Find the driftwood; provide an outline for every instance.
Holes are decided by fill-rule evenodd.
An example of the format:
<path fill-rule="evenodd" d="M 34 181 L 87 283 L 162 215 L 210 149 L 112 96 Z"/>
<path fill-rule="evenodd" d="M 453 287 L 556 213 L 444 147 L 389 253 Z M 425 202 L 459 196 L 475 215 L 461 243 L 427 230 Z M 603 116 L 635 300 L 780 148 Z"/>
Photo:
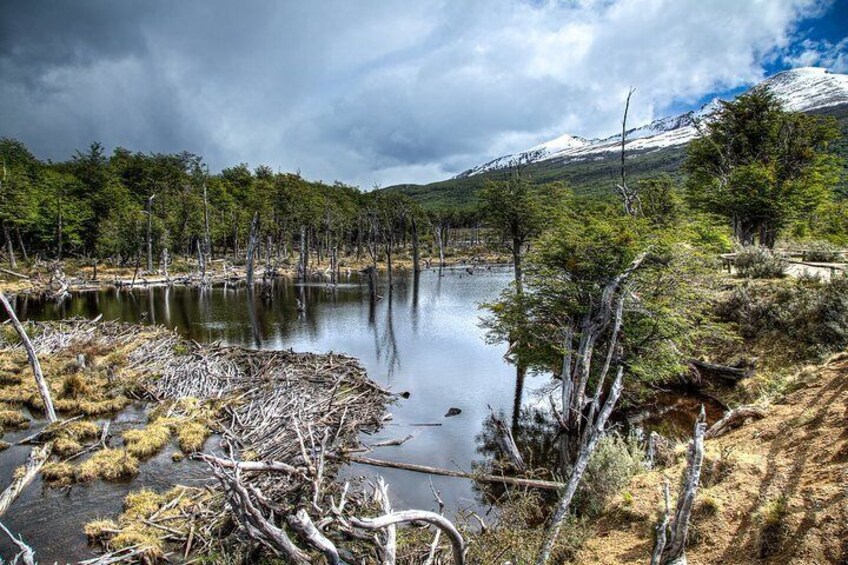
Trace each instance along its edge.
<path fill-rule="evenodd" d="M 567 486 L 560 482 L 504 476 L 469 473 L 417 464 L 379 460 L 355 455 L 345 455 L 343 458 L 351 462 L 371 466 L 392 468 L 433 475 L 469 479 L 480 482 L 510 485 L 551 490 L 557 490 Z"/>
<path fill-rule="evenodd" d="M 718 437 L 744 424 L 747 419 L 763 419 L 766 415 L 765 410 L 756 406 L 745 405 L 736 408 L 728 412 L 717 422 L 708 429 L 705 434 L 705 439 L 710 439 Z"/>
<path fill-rule="evenodd" d="M 706 417 L 703 406 L 694 427 L 694 436 L 688 451 L 684 482 L 679 495 L 674 516 L 670 523 L 667 523 L 667 514 L 659 525 L 667 524 L 665 528 L 666 535 L 658 535 L 656 544 L 652 556 L 651 565 L 686 565 L 687 561 L 685 552 L 691 515 L 699 485 L 704 452 L 704 438 L 706 431 Z M 659 547 L 660 542 L 663 546 Z"/>
<path fill-rule="evenodd" d="M 458 565 L 465 564 L 464 556 L 465 550 L 464 540 L 459 532 L 451 522 L 442 516 L 433 512 L 416 510 L 405 510 L 384 515 L 377 518 L 365 519 L 352 519 L 351 524 L 357 527 L 365 529 L 381 529 L 391 527 L 397 524 L 417 522 L 424 522 L 432 525 L 444 532 L 451 541 L 453 552 L 453 562 Z"/>
<path fill-rule="evenodd" d="M 11 483 L 0 496 L 0 517 L 4 514 L 26 486 L 30 483 L 49 457 L 52 451 L 52 443 L 49 442 L 42 446 L 33 447 L 31 452 L 24 467 L 24 472 L 17 477 Z"/>
<path fill-rule="evenodd" d="M 0 527 L 10 539 L 18 548 L 19 552 L 12 561 L 13 565 L 17 564 L 19 560 L 23 562 L 24 565 L 36 565 L 35 554 L 33 548 L 26 544 L 20 536 L 16 538 L 1 522 Z"/>
<path fill-rule="evenodd" d="M 703 372 L 706 372 L 728 381 L 735 382 L 750 377 L 755 373 L 755 366 L 747 367 L 737 367 L 711 363 L 699 360 L 693 359 L 689 361 L 689 366 L 693 368 L 699 375 Z"/>
<path fill-rule="evenodd" d="M 513 468 L 517 471 L 522 473 L 526 471 L 527 467 L 519 450 L 516 444 L 510 427 L 492 411 L 490 416 L 495 426 L 497 444 L 501 452 L 508 460 Z"/>
<path fill-rule="evenodd" d="M 660 520 L 655 529 L 656 540 L 649 565 L 661 565 L 663 551 L 667 543 L 669 522 L 670 506 L 669 485 L 667 477 L 664 480 L 663 490 L 664 500 L 664 510 Z"/>
<path fill-rule="evenodd" d="M 31 278 L 27 275 L 23 274 L 7 269 L 3 268 L 0 268 L 0 272 L 1 272 L 8 275 L 27 280 Z"/>
<path fill-rule="evenodd" d="M 29 337 L 21 323 L 18 319 L 13 308 L 7 299 L 4 293 L 0 292 L 0 300 L 21 340 L 26 352 L 44 405 L 47 418 L 50 423 L 57 421 L 57 417 L 53 405 L 49 388 L 43 375 L 39 361 L 32 343 Z"/>

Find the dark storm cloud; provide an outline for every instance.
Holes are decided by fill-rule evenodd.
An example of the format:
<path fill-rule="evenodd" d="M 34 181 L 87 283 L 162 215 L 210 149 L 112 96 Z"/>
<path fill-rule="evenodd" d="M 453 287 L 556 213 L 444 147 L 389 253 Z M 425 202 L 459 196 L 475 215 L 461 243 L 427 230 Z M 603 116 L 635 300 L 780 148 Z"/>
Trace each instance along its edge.
<path fill-rule="evenodd" d="M 821 13 L 829 4 L 822 0 L 771 0 L 767 2 L 646 0 L 548 2 L 424 0 L 404 3 L 334 0 L 320 2 L 130 1 L 5 1 L 0 6 L 0 135 L 19 137 L 41 157 L 61 159 L 94 140 L 144 151 L 192 151 L 205 155 L 213 169 L 242 161 L 289 170 L 299 168 L 307 176 L 363 184 L 438 179 L 501 153 L 522 149 L 566 131 L 587 136 L 607 134 L 615 128 L 623 95 L 631 84 L 639 87 L 633 120 L 648 120 L 674 103 L 693 102 L 711 91 L 749 84 L 763 76 L 763 61 L 772 59 L 793 44 L 796 25 L 802 18 Z"/>

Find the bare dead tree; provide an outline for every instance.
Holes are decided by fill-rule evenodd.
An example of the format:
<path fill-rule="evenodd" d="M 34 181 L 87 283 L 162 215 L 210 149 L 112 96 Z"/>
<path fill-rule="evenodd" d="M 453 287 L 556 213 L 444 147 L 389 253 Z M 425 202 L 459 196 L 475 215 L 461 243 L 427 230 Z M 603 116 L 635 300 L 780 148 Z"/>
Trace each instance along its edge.
<path fill-rule="evenodd" d="M 495 426 L 496 440 L 499 448 L 503 455 L 507 458 L 514 469 L 520 472 L 526 471 L 527 467 L 516 445 L 511 428 L 501 419 L 500 419 L 490 407 L 491 414 L 490 416 Z"/>
<path fill-rule="evenodd" d="M 254 215 L 251 225 L 250 233 L 248 242 L 246 266 L 246 282 L 248 287 L 252 287 L 254 283 L 254 268 L 256 248 L 258 244 L 259 230 L 259 216 L 257 211 Z"/>
<path fill-rule="evenodd" d="M 17 317 L 15 312 L 4 293 L 0 290 L 0 300 L 13 326 L 18 334 L 25 349 L 43 402 L 45 406 L 45 411 L 47 418 L 50 423 L 57 421 L 57 417 L 53 405 L 49 387 L 43 375 L 39 361 L 32 343 L 22 324 Z"/>
<path fill-rule="evenodd" d="M 620 160 L 620 182 L 617 187 L 622 196 L 624 203 L 624 210 L 628 215 L 637 216 L 642 215 L 641 205 L 641 201 L 637 190 L 628 186 L 626 181 L 625 154 L 625 150 L 627 130 L 627 118 L 631 97 L 636 89 L 632 88 L 628 91 L 622 124 Z"/>
<path fill-rule="evenodd" d="M 11 233 L 8 222 L 4 219 L 2 223 L 7 251 L 8 259 L 10 266 L 13 270 L 17 268 L 15 255 L 11 237 Z M 5 186 L 7 179 L 7 170 L 5 162 L 5 158 L 2 161 L 2 179 L 0 179 L 0 193 L 4 198 L 8 197 L 5 193 Z"/>
<path fill-rule="evenodd" d="M 699 485 L 704 452 L 704 439 L 706 431 L 706 418 L 703 405 L 695 425 L 693 439 L 689 446 L 683 484 L 677 502 L 675 513 L 670 523 L 668 523 L 668 501 L 666 493 L 666 513 L 658 526 L 657 542 L 654 549 L 650 565 L 687 565 L 687 559 L 685 553 L 691 516 Z M 659 529 L 664 526 L 665 534 L 660 536 Z"/>
<path fill-rule="evenodd" d="M 766 416 L 765 410 L 757 406 L 743 405 L 727 412 L 722 418 L 708 429 L 705 434 L 705 439 L 715 438 L 725 434 L 733 429 L 742 425 L 748 420 L 761 419 Z"/>
<path fill-rule="evenodd" d="M 148 197 L 147 202 L 146 212 L 147 218 L 146 243 L 147 249 L 147 272 L 153 272 L 153 262 L 152 239 L 152 203 L 156 194 L 152 194 Z"/>
<path fill-rule="evenodd" d="M 599 388 L 590 399 L 585 396 L 590 377 L 595 346 L 600 338 L 612 327 L 605 363 L 598 377 L 598 382 L 602 387 L 611 367 L 618 336 L 622 327 L 624 288 L 631 277 L 644 263 L 648 253 L 642 253 L 636 257 L 626 269 L 612 279 L 603 290 L 597 306 L 589 305 L 579 324 L 580 334 L 577 349 L 574 349 L 575 328 L 572 321 L 566 324 L 562 373 L 562 404 L 564 429 L 562 453 L 563 472 L 567 473 L 569 464 L 577 458 L 579 450 L 588 443 L 589 437 L 584 430 L 586 422 L 591 423 L 585 416 L 584 410 L 588 407 L 593 417 L 598 410 L 603 388 Z"/>
<path fill-rule="evenodd" d="M 13 559 L 11 564 L 15 565 L 20 561 L 25 565 L 37 565 L 34 551 L 31 546 L 24 542 L 23 538 L 19 536 L 17 538 L 0 522 L 0 527 L 3 531 L 10 539 L 14 545 L 18 546 L 19 552 Z"/>
<path fill-rule="evenodd" d="M 210 233 L 209 214 L 208 195 L 206 178 L 208 173 L 205 171 L 201 171 L 203 175 L 203 181 L 202 188 L 204 212 L 204 248 L 205 262 L 208 262 L 211 257 L 211 242 Z"/>
<path fill-rule="evenodd" d="M 566 486 L 562 493 L 550 523 L 545 534 L 543 544 L 536 561 L 536 565 L 546 565 L 549 560 L 558 535 L 563 523 L 570 513 L 570 506 L 590 458 L 605 430 L 607 421 L 621 393 L 623 386 L 623 367 L 619 366 L 618 371 L 607 398 L 595 422 L 591 422 L 587 444 L 580 449 L 576 460 L 572 466 Z"/>
<path fill-rule="evenodd" d="M 417 219 L 413 211 L 410 218 L 411 223 L 412 241 L 413 263 L 413 272 L 416 274 L 420 273 L 421 269 L 420 264 L 419 236 Z"/>

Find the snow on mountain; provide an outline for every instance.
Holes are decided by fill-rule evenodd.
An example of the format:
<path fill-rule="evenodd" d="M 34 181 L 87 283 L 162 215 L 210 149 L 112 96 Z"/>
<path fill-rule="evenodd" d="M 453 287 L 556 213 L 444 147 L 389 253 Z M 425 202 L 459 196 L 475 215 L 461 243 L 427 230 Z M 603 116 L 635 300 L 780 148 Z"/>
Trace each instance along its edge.
<path fill-rule="evenodd" d="M 821 68 L 810 67 L 789 70 L 778 73 L 758 84 L 754 88 L 766 87 L 781 100 L 787 110 L 805 112 L 848 103 L 848 75 L 833 73 Z M 500 157 L 459 174 L 456 178 L 468 177 L 490 171 L 504 169 L 552 159 L 574 161 L 604 158 L 605 154 L 620 152 L 621 134 L 601 139 L 587 139 L 566 134 L 552 140 L 535 146 L 525 151 Z M 696 111 L 691 111 L 680 115 L 662 118 L 627 132 L 625 150 L 630 151 L 653 151 L 668 147 L 686 144 L 697 135 L 696 121 L 708 118 L 719 106 L 719 100 L 715 99 Z"/>

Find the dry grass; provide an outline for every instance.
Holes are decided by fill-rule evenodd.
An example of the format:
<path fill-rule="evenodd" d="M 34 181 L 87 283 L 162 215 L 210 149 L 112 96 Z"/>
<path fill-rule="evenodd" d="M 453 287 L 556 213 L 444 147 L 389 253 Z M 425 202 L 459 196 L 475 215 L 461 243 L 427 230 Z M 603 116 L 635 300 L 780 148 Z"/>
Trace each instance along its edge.
<path fill-rule="evenodd" d="M 20 428 L 29 426 L 29 419 L 20 411 L 6 408 L 4 409 L 0 409 L 0 428 Z"/>
<path fill-rule="evenodd" d="M 132 478 L 139 473 L 139 460 L 125 450 L 115 449 L 104 449 L 94 453 L 91 457 L 80 465 L 76 472 L 76 479 L 81 482 L 91 481 L 98 478 L 109 481 Z"/>
<path fill-rule="evenodd" d="M 137 429 L 129 430 L 123 433 L 126 448 L 131 455 L 140 458 L 146 458 L 155 454 L 170 441 L 171 432 L 168 426 L 157 421 L 143 429 Z"/>
<path fill-rule="evenodd" d="M 42 467 L 41 471 L 42 477 L 46 482 L 52 486 L 65 486 L 74 483 L 76 479 L 76 469 L 71 463 L 49 462 Z"/>

